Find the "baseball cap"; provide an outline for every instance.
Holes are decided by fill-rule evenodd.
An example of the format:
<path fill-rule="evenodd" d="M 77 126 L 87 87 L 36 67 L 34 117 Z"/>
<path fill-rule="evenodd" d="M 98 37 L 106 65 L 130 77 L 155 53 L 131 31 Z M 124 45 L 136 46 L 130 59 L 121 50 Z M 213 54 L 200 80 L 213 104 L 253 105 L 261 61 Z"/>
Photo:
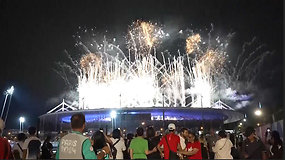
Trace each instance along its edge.
<path fill-rule="evenodd" d="M 171 123 L 168 125 L 168 129 L 171 131 L 176 129 L 175 124 Z"/>
<path fill-rule="evenodd" d="M 0 129 L 2 132 L 5 126 L 5 124 L 3 120 L 2 119 L 1 117 L 0 120 Z"/>

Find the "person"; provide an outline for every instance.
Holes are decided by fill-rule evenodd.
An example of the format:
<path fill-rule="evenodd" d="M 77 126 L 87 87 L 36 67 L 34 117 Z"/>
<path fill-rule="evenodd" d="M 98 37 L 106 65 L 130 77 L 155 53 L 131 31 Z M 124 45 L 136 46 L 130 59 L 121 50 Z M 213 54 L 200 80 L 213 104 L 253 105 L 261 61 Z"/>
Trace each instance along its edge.
<path fill-rule="evenodd" d="M 93 148 L 98 159 L 110 159 L 111 155 L 111 151 L 106 141 L 107 141 L 107 136 L 101 131 L 99 130 L 97 131 L 93 134 L 92 139 L 94 141 L 93 144 Z"/>
<path fill-rule="evenodd" d="M 37 131 L 36 127 L 31 126 L 31 127 L 28 128 L 29 137 L 26 139 L 23 145 L 23 159 L 39 159 L 40 157 L 40 149 L 41 143 L 40 139 L 36 136 Z"/>
<path fill-rule="evenodd" d="M 201 149 L 201 145 L 196 136 L 195 133 L 191 132 L 190 131 L 188 138 L 188 142 L 186 146 L 186 149 L 183 151 L 178 151 L 178 153 L 188 156 L 188 159 L 202 159 Z"/>
<path fill-rule="evenodd" d="M 147 155 L 151 154 L 157 151 L 157 150 L 155 147 L 153 150 L 149 151 L 148 146 L 148 141 L 143 138 L 144 131 L 142 127 L 138 127 L 136 131 L 137 135 L 137 137 L 131 140 L 130 147 L 129 146 L 130 152 L 130 158 L 133 159 L 147 159 Z"/>
<path fill-rule="evenodd" d="M 188 129 L 183 127 L 180 131 L 180 134 L 178 135 L 180 139 L 181 150 L 182 149 L 183 151 L 186 147 L 186 143 L 187 145 L 186 139 L 188 139 L 189 133 L 188 134 Z"/>
<path fill-rule="evenodd" d="M 237 138 L 236 138 L 234 133 L 231 133 L 230 136 L 230 141 L 232 142 L 233 146 L 231 149 L 231 154 L 234 160 L 235 159 L 240 159 L 239 152 L 236 144 Z"/>
<path fill-rule="evenodd" d="M 201 149 L 202 159 L 209 159 L 209 154 L 207 146 L 207 142 L 203 134 L 201 134 L 200 138 L 199 136 L 199 141 L 201 145 Z"/>
<path fill-rule="evenodd" d="M 148 142 L 148 146 L 149 150 L 152 150 L 157 147 L 157 146 L 160 141 L 160 136 L 157 136 L 153 127 L 152 126 L 148 126 L 150 127 L 147 127 L 146 132 L 146 139 Z M 146 156 L 148 157 L 146 158 L 151 159 L 160 159 L 160 155 L 159 152 L 155 152 Z"/>
<path fill-rule="evenodd" d="M 269 152 L 270 150 L 270 153 L 269 158 L 272 159 L 282 159 L 283 157 L 283 143 L 281 139 L 278 131 L 272 131 L 271 133 L 271 137 L 269 141 L 270 147 Z"/>
<path fill-rule="evenodd" d="M 110 138 L 113 144 L 113 147 L 117 148 L 116 149 L 116 153 L 115 157 L 113 154 L 112 157 L 113 155 L 113 159 L 124 159 L 123 155 L 123 151 L 127 150 L 126 149 L 125 142 L 124 144 L 124 139 L 122 137 L 121 130 L 117 129 L 113 130 L 112 134 L 112 138 Z"/>
<path fill-rule="evenodd" d="M 2 137 L 2 134 L 5 127 L 5 124 L 3 120 L 2 119 L 1 117 L 0 119 L 0 159 L 13 159 L 13 155 L 11 149 L 11 147 L 7 139 Z"/>
<path fill-rule="evenodd" d="M 220 130 L 218 134 L 220 139 L 218 140 L 212 148 L 212 150 L 215 154 L 214 159 L 233 159 L 233 158 L 231 154 L 231 149 L 233 146 L 232 142 L 227 138 L 227 135 L 225 131 L 224 130 Z"/>
<path fill-rule="evenodd" d="M 84 130 L 85 126 L 85 118 L 84 114 L 80 113 L 77 113 L 71 116 L 71 126 L 72 132 L 67 134 L 61 138 L 59 143 L 56 155 L 56 159 L 97 159 L 97 158 L 93 150 L 93 147 L 91 146 L 91 142 L 88 137 L 83 136 L 82 134 Z"/>
<path fill-rule="evenodd" d="M 247 159 L 266 159 L 266 151 L 265 147 L 263 143 L 260 139 L 260 138 L 256 136 L 255 131 L 255 129 L 251 126 L 250 126 L 246 128 L 244 135 L 247 138 L 243 141 L 242 146 L 242 152 L 241 150 L 242 157 L 240 158 Z"/>
<path fill-rule="evenodd" d="M 130 159 L 129 148 L 132 138 L 133 140 L 134 134 L 132 133 L 128 133 L 126 138 L 125 141 L 126 149 L 123 153 L 124 155 L 124 159 Z"/>
<path fill-rule="evenodd" d="M 53 147 L 51 143 L 50 144 L 51 137 L 52 136 L 48 135 L 45 140 L 41 148 L 42 148 L 42 159 L 52 159 L 53 153 L 52 151 Z"/>
<path fill-rule="evenodd" d="M 168 125 L 168 129 L 169 133 L 162 137 L 160 142 L 157 147 L 158 151 L 159 150 L 161 157 L 161 158 L 168 159 L 173 158 L 171 159 L 178 158 L 179 157 L 170 157 L 170 151 L 177 153 L 177 151 L 181 151 L 180 138 L 175 133 L 175 128 L 176 130 L 175 124 L 171 123 Z M 162 152 L 161 147 L 163 145 L 164 153 Z M 180 158 L 182 158 L 181 156 Z"/>
<path fill-rule="evenodd" d="M 211 135 L 207 136 L 206 140 L 207 138 L 207 142 L 209 151 L 209 155 L 210 159 L 214 159 L 214 155 L 215 155 L 213 151 L 212 152 L 212 148 L 215 144 L 218 139 L 217 135 L 215 133 L 213 128 L 211 128 L 210 130 L 210 134 Z"/>
<path fill-rule="evenodd" d="M 13 154 L 15 159 L 22 159 L 23 155 L 23 146 L 24 142 L 27 138 L 25 134 L 23 133 L 19 133 L 17 136 L 17 141 L 19 141 L 15 144 L 14 145 L 12 151 L 13 149 Z"/>

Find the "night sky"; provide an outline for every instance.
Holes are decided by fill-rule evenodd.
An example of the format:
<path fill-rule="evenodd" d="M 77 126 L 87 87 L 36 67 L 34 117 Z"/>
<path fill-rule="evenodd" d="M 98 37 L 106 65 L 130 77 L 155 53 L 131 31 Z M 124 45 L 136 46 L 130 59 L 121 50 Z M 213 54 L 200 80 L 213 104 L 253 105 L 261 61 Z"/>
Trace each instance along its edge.
<path fill-rule="evenodd" d="M 259 87 L 267 91 L 268 100 L 264 100 L 264 108 L 274 108 L 271 110 L 277 110 L 282 107 L 283 69 L 283 4 L 282 0 L 170 0 L 135 0 L 125 1 L 119 0 L 105 1 L 72 1 L 48 0 L 44 1 L 34 0 L 17 1 L 13 0 L 0 0 L 0 50 L 1 54 L 0 73 L 0 91 L 3 92 L 13 84 L 15 89 L 7 122 L 7 128 L 18 128 L 18 118 L 22 115 L 26 117 L 27 121 L 26 125 L 35 125 L 38 116 L 45 113 L 54 106 L 47 102 L 52 98 L 58 96 L 68 89 L 63 80 L 54 71 L 56 62 L 66 60 L 64 50 L 71 51 L 74 46 L 75 42 L 72 37 L 78 30 L 78 26 L 84 26 L 88 28 L 95 27 L 100 31 L 104 32 L 106 30 L 111 31 L 116 35 L 122 35 L 127 32 L 127 27 L 134 21 L 139 19 L 158 22 L 169 27 L 173 26 L 176 30 L 190 28 L 202 28 L 209 27 L 212 22 L 217 32 L 225 33 L 234 32 L 238 35 L 232 43 L 232 50 L 241 50 L 242 44 L 246 41 L 250 41 L 253 37 L 257 37 L 258 41 L 265 44 L 268 50 L 274 51 L 274 55 L 268 57 L 263 67 L 264 72 L 260 76 Z M 1 97 L 1 107 L 4 100 L 4 94 Z"/>

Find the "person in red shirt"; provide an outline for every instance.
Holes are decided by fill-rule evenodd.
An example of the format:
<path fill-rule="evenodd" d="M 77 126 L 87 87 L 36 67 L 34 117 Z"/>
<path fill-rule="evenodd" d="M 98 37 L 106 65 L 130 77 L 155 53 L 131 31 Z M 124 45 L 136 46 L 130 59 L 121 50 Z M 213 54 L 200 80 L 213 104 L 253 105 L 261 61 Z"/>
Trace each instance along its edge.
<path fill-rule="evenodd" d="M 178 151 L 178 153 L 188 156 L 188 159 L 202 159 L 201 149 L 201 145 L 197 138 L 193 132 L 191 132 L 189 133 L 188 142 L 186 146 L 186 149 L 183 151 Z"/>
<path fill-rule="evenodd" d="M 11 149 L 11 147 L 7 139 L 6 139 L 2 137 L 2 133 L 4 129 L 5 125 L 4 121 L 0 118 L 0 159 L 13 159 L 13 155 Z"/>
<path fill-rule="evenodd" d="M 164 159 L 169 159 L 169 151 L 170 153 L 167 143 L 168 141 L 168 143 L 171 151 L 174 152 L 181 151 L 180 138 L 175 133 L 175 125 L 172 123 L 171 122 L 168 126 L 169 134 L 163 136 L 157 147 L 157 148 L 159 151 L 162 159 L 164 156 Z M 163 146 L 164 154 L 162 151 L 161 146 Z M 167 142 L 166 141 L 165 137 L 167 138 Z"/>

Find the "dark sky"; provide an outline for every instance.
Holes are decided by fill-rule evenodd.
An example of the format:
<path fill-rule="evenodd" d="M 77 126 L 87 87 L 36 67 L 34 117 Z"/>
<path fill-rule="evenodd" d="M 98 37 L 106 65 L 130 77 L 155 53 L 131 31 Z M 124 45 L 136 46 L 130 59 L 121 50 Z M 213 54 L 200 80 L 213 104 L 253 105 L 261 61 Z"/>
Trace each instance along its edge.
<path fill-rule="evenodd" d="M 27 117 L 27 125 L 36 124 L 36 117 L 45 113 L 54 106 L 47 106 L 46 103 L 49 99 L 62 93 L 66 88 L 63 80 L 53 71 L 56 62 L 61 61 L 65 55 L 64 50 L 68 50 L 72 48 L 74 44 L 74 40 L 71 36 L 78 31 L 78 26 L 95 27 L 102 30 L 108 30 L 120 34 L 127 31 L 127 26 L 137 19 L 149 20 L 159 22 L 164 25 L 173 26 L 183 29 L 191 25 L 197 28 L 202 28 L 209 27 L 212 22 L 218 31 L 227 33 L 233 31 L 237 33 L 238 37 L 234 42 L 234 46 L 240 49 L 244 41 L 250 41 L 255 35 L 259 41 L 266 44 L 269 50 L 274 50 L 275 54 L 270 57 L 265 67 L 276 72 L 272 79 L 260 79 L 261 86 L 265 88 L 270 88 L 270 92 L 275 98 L 273 104 L 278 107 L 282 105 L 282 71 L 283 57 L 282 53 L 283 35 L 283 4 L 282 0 L 175 0 L 130 0 L 124 1 L 120 0 L 88 1 L 32 0 L 19 1 L 11 0 L 0 0 L 0 50 L 1 54 L 0 73 L 0 92 L 4 92 L 9 86 L 14 85 L 15 89 L 8 118 L 7 128 L 18 128 L 18 117 L 21 115 Z M 4 94 L 1 98 L 1 107 L 4 99 Z"/>

